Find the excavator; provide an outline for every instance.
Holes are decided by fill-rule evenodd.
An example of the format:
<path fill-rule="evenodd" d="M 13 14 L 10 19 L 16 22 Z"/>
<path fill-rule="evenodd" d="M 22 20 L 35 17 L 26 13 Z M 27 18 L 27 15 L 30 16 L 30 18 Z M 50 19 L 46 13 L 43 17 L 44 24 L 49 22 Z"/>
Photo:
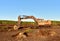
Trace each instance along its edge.
<path fill-rule="evenodd" d="M 30 25 L 30 27 L 34 28 L 35 27 L 39 28 L 40 27 L 51 27 L 51 21 L 49 20 L 40 19 L 33 17 L 35 16 L 31 16 L 21 15 L 23 16 L 18 16 L 18 23 L 17 24 L 18 28 L 22 28 L 26 27 L 21 25 L 21 20 L 24 19 L 33 19 L 35 21 L 36 25 L 34 26 Z M 27 27 L 29 27 L 28 25 Z"/>
<path fill-rule="evenodd" d="M 17 22 L 17 26 L 14 27 L 14 30 L 18 30 L 19 28 L 21 29 L 21 28 L 25 28 L 25 29 L 23 29 L 22 33 L 21 31 L 18 33 L 17 34 L 13 35 L 13 37 L 16 36 L 18 39 L 19 37 L 27 37 L 30 36 L 28 35 L 28 32 L 30 32 L 30 30 L 29 30 L 30 28 L 28 28 L 28 27 L 32 27 L 33 29 L 35 29 L 35 27 L 38 28 L 38 29 L 42 27 L 51 27 L 51 25 L 52 24 L 50 20 L 39 19 L 33 16 L 26 16 L 26 15 L 23 15 L 23 16 L 18 16 L 18 22 Z M 38 30 L 38 33 L 41 33 L 41 36 L 44 36 L 45 35 L 45 36 L 49 36 L 50 35 L 50 36 L 54 36 L 57 33 L 51 30 L 53 30 L 43 29 L 42 30 L 40 29 L 40 30 Z M 33 19 L 35 21 L 36 25 L 33 26 L 31 24 L 30 26 L 27 26 L 25 25 L 25 26 L 23 26 L 21 24 L 22 21 L 21 21 L 22 19 Z M 27 27 L 28 29 L 25 28 L 25 26 Z M 15 27 L 17 27 L 15 28 Z M 26 30 L 28 30 L 26 31 Z M 39 35 L 40 35 L 40 34 Z"/>

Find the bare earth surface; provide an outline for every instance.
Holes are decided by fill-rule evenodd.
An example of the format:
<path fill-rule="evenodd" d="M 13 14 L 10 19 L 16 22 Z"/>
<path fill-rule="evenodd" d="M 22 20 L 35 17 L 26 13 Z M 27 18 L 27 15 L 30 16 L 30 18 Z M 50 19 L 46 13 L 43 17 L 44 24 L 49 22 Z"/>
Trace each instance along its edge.
<path fill-rule="evenodd" d="M 56 34 L 52 36 L 47 35 L 43 36 L 45 35 L 41 36 L 41 31 L 39 34 L 38 31 L 39 29 L 34 30 L 32 33 L 27 33 L 30 35 L 28 37 L 20 39 L 15 38 L 17 37 L 12 37 L 12 35 L 13 35 L 19 32 L 20 31 L 6 31 L 0 32 L 0 41 L 60 41 L 60 28 L 52 28 L 50 29 L 56 32 Z M 42 29 L 41 28 L 41 30 L 42 30 Z"/>

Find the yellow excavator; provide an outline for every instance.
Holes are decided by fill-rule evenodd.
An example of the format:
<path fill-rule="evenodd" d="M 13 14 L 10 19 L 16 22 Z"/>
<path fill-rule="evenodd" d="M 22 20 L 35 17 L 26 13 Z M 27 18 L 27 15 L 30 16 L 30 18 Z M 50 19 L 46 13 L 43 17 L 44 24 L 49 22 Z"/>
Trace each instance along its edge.
<path fill-rule="evenodd" d="M 17 23 L 17 26 L 14 27 L 14 30 L 18 30 L 19 28 L 25 28 L 25 26 L 28 28 L 29 26 L 27 26 L 25 25 L 25 26 L 23 26 L 21 24 L 22 21 L 21 21 L 22 19 L 33 19 L 36 22 L 36 25 L 34 25 L 34 27 L 31 24 L 30 27 L 35 28 L 35 26 L 36 26 L 37 28 L 40 28 L 40 27 L 51 27 L 51 25 L 52 24 L 50 20 L 39 19 L 34 17 L 34 16 L 26 16 L 24 15 L 24 16 L 18 16 L 18 23 Z M 50 36 L 54 36 L 56 33 L 53 31 L 52 30 L 48 30 L 48 29 L 42 29 L 42 30 L 39 30 L 39 33 L 41 33 L 41 36 L 47 35 L 47 36 L 50 35 Z M 20 36 L 23 37 L 23 35 L 26 36 L 26 33 L 28 37 L 28 35 L 27 33 L 29 30 L 24 30 L 23 34 L 22 32 L 17 33 L 16 35 L 13 35 L 14 36 L 20 37 Z M 48 32 L 46 33 L 46 32 Z M 16 27 L 16 28 L 15 27 Z M 39 35 L 40 35 L 40 34 Z"/>
<path fill-rule="evenodd" d="M 34 17 L 34 16 L 26 16 L 26 15 L 18 16 L 18 24 L 17 24 L 18 28 L 24 27 L 23 26 L 21 26 L 21 21 L 22 19 L 33 19 L 35 22 L 36 23 L 36 26 L 38 29 L 39 27 L 50 27 L 51 26 L 51 21 L 50 20 L 39 19 Z M 34 28 L 33 26 L 29 26 Z M 25 26 L 24 26 L 25 27 Z"/>

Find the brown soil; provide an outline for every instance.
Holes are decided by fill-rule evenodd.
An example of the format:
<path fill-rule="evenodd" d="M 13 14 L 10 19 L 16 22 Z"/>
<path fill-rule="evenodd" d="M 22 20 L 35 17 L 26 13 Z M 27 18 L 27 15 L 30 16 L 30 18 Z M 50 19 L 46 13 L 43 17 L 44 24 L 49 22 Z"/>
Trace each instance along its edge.
<path fill-rule="evenodd" d="M 20 30 L 16 31 L 1 31 L 0 34 L 0 41 L 60 41 L 60 27 L 56 27 L 56 25 L 54 29 L 54 27 L 50 28 L 45 28 L 37 29 L 33 29 L 33 31 L 27 34 L 29 35 L 25 38 L 17 39 L 16 37 L 12 37 L 12 35 L 14 35 L 20 32 Z M 52 37 L 49 32 L 52 32 L 53 30 L 56 34 L 55 33 Z"/>

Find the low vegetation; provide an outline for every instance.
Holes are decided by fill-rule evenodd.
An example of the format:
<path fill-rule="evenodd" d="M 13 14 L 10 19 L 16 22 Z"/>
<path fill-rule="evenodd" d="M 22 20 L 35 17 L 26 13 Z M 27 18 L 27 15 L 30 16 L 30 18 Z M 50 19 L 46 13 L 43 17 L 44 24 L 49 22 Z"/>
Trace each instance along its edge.
<path fill-rule="evenodd" d="M 7 29 L 8 29 L 8 25 L 9 27 L 12 26 L 13 26 L 17 24 L 17 21 L 13 21 L 7 20 L 0 20 L 0 29 L 4 29 L 2 30 Z M 22 25 L 36 25 L 36 23 L 34 22 L 21 22 Z M 55 26 L 60 26 L 60 21 L 52 21 L 52 25 Z"/>
<path fill-rule="evenodd" d="M 14 21 L 4 20 L 0 20 L 0 24 L 6 24 L 4 25 L 11 24 L 16 24 L 17 22 L 18 21 Z"/>
<path fill-rule="evenodd" d="M 5 25 L 10 24 L 14 25 L 12 24 L 17 24 L 17 21 L 13 21 L 7 20 L 0 20 L 0 24 L 5 24 Z M 52 25 L 60 25 L 60 21 L 52 21 Z M 23 24 L 37 24 L 34 22 L 20 22 Z"/>
<path fill-rule="evenodd" d="M 60 26 L 60 21 L 52 21 L 52 25 L 56 25 Z"/>

